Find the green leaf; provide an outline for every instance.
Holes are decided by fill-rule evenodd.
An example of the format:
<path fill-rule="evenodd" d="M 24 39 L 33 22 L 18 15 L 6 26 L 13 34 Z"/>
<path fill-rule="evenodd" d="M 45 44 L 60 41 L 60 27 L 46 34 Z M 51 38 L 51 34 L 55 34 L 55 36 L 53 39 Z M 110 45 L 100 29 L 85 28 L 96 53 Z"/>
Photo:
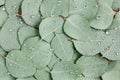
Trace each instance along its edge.
<path fill-rule="evenodd" d="M 105 80 L 115 80 L 113 79 L 118 80 L 120 80 L 120 71 L 109 71 L 111 72 L 106 72 L 103 76 L 102 74 L 102 79 Z"/>
<path fill-rule="evenodd" d="M 70 11 L 69 9 L 71 15 L 72 14 L 79 14 L 89 20 L 90 19 L 91 19 L 96 15 L 98 8 L 97 1 L 95 0 L 70 0 Z"/>
<path fill-rule="evenodd" d="M 64 25 L 64 31 L 66 34 L 72 38 L 79 40 L 84 40 L 88 39 L 91 40 L 92 38 L 93 36 L 94 38 L 94 35 L 91 29 L 87 20 L 78 15 L 71 15 L 66 21 Z"/>
<path fill-rule="evenodd" d="M 94 19 L 93 18 L 90 22 L 91 27 L 95 28 L 96 29 L 107 29 L 111 24 L 113 19 L 114 13 L 112 9 L 108 4 L 103 1 L 99 1 L 99 8 L 97 13 Z"/>
<path fill-rule="evenodd" d="M 6 51 L 9 51 L 15 49 L 20 49 L 20 45 L 18 41 L 17 34 L 17 32 L 20 27 L 25 25 L 21 20 L 21 19 L 13 15 L 14 16 L 9 17 L 5 23 L 0 31 L 0 44 L 2 48 Z"/>
<path fill-rule="evenodd" d="M 0 27 L 2 27 L 2 26 L 6 20 L 8 15 L 7 14 L 5 10 L 5 7 L 0 7 Z M 0 1 L 0 3 L 1 3 L 1 2 Z"/>
<path fill-rule="evenodd" d="M 35 72 L 36 70 L 33 66 L 33 65 L 32 61 L 28 60 L 28 59 L 25 54 L 25 52 L 17 50 L 14 50 L 12 51 L 7 55 L 6 60 L 6 64 L 7 68 L 11 75 L 18 78 L 32 76 Z"/>
<path fill-rule="evenodd" d="M 54 33 L 62 33 L 62 28 L 64 20 L 62 18 L 58 17 L 51 17 L 47 18 L 43 20 L 42 21 L 39 26 L 39 31 L 40 35 L 42 38 L 43 39 L 48 42 L 50 42 L 54 36 Z"/>
<path fill-rule="evenodd" d="M 21 27 L 18 32 L 18 35 L 20 43 L 21 44 L 27 39 L 31 37 L 33 37 L 39 35 L 39 34 L 38 30 L 32 27 L 28 26 L 23 26 L 25 27 Z"/>
<path fill-rule="evenodd" d="M 18 8 L 19 10 L 20 4 L 21 4 L 23 0 L 5 0 L 5 8 L 9 15 L 10 16 L 11 16 L 18 13 Z"/>
<path fill-rule="evenodd" d="M 42 5 L 41 3 L 41 8 L 40 8 L 42 16 L 44 17 L 57 16 L 61 15 L 65 17 L 67 17 L 69 13 L 69 0 L 43 0 Z"/>
<path fill-rule="evenodd" d="M 23 16 L 22 17 L 27 24 L 31 26 L 35 26 L 35 27 L 39 24 L 41 20 L 41 16 L 39 12 L 39 8 L 42 0 L 34 0 L 28 1 L 30 0 L 25 0 L 22 2 L 22 6 L 21 7 Z M 25 15 L 24 16 L 24 14 L 25 14 Z"/>
<path fill-rule="evenodd" d="M 95 78 L 99 77 L 104 73 L 107 68 L 108 64 L 108 61 L 104 59 L 101 59 L 100 56 L 97 55 L 95 56 L 88 57 L 84 56 L 80 57 L 78 61 L 77 62 L 77 63 L 79 66 L 83 71 L 83 75 L 85 75 L 87 77 Z"/>
<path fill-rule="evenodd" d="M 39 80 L 51 80 L 50 74 L 50 70 L 48 68 L 45 68 L 37 70 L 36 74 L 35 72 L 35 77 Z"/>
<path fill-rule="evenodd" d="M 63 34 L 56 34 L 56 35 L 53 39 L 51 43 L 51 46 L 56 56 L 63 60 L 67 61 L 71 61 L 74 53 L 73 46 L 71 42 L 69 41 L 68 37 Z"/>
<path fill-rule="evenodd" d="M 24 51 L 26 56 L 30 57 L 29 58 L 28 60 L 32 60 L 34 64 L 35 67 L 38 68 L 42 68 L 49 64 L 51 58 L 53 53 L 52 53 L 51 49 L 50 44 L 44 41 L 40 40 L 40 38 L 38 37 L 33 37 L 28 39 L 23 43 L 22 47 L 22 51 Z"/>
<path fill-rule="evenodd" d="M 110 47 L 109 45 L 109 48 L 108 48 L 102 52 L 103 57 L 105 57 L 111 60 L 120 60 L 120 48 L 119 50 L 120 44 L 120 39 L 119 34 L 120 36 L 120 30 L 119 29 L 117 30 L 109 30 L 109 33 L 114 37 L 113 41 L 113 45 L 112 43 Z"/>
<path fill-rule="evenodd" d="M 66 61 L 62 61 L 62 62 L 57 63 L 54 67 L 51 73 L 52 75 L 53 80 L 76 80 L 77 78 L 83 76 L 81 74 L 81 70 L 78 65 L 74 64 L 71 62 Z"/>
<path fill-rule="evenodd" d="M 15 80 L 37 80 L 33 77 L 29 77 L 25 78 L 19 78 Z"/>
<path fill-rule="evenodd" d="M 76 40 L 73 41 L 75 47 L 77 51 L 83 55 L 95 55 L 103 51 L 111 45 L 113 44 L 114 37 L 110 36 L 112 35 L 107 34 L 102 31 L 98 31 L 94 30 L 93 31 L 96 36 L 90 40 L 85 39 L 87 40 L 84 41 Z M 107 33 L 109 33 L 108 31 Z"/>

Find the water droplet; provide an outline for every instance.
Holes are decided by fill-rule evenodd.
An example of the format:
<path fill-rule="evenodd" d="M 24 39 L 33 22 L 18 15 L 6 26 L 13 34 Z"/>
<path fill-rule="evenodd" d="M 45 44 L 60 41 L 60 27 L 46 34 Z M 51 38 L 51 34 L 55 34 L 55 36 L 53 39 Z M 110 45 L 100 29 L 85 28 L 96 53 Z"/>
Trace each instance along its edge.
<path fill-rule="evenodd" d="M 59 0 L 58 3 L 61 3 L 63 1 Z"/>
<path fill-rule="evenodd" d="M 11 7 L 14 9 L 16 9 L 18 7 L 15 5 Z"/>
<path fill-rule="evenodd" d="M 100 18 L 100 16 L 97 16 L 96 19 L 99 20 Z"/>
<path fill-rule="evenodd" d="M 26 44 L 23 44 L 23 46 L 26 46 Z"/>
<path fill-rule="evenodd" d="M 79 74 L 79 75 L 76 76 L 81 77 L 83 76 Z"/>
<path fill-rule="evenodd" d="M 19 61 L 19 59 L 16 59 L 16 61 Z"/>
<path fill-rule="evenodd" d="M 5 7 L 3 7 L 2 10 L 5 11 Z"/>
<path fill-rule="evenodd" d="M 55 16 L 52 12 L 51 16 L 54 17 Z"/>
<path fill-rule="evenodd" d="M 87 5 L 85 5 L 84 8 L 87 8 Z"/>
<path fill-rule="evenodd" d="M 73 0 L 74 3 L 76 0 Z"/>
<path fill-rule="evenodd" d="M 115 27 L 114 30 L 117 30 L 119 28 Z"/>
<path fill-rule="evenodd" d="M 98 7 L 98 5 L 94 6 L 97 7 Z"/>
<path fill-rule="evenodd" d="M 54 50 L 50 48 L 49 50 L 52 51 Z"/>
<path fill-rule="evenodd" d="M 73 74 L 73 72 L 70 72 L 70 74 Z"/>
<path fill-rule="evenodd" d="M 57 6 L 61 4 L 57 3 Z"/>
<path fill-rule="evenodd" d="M 35 18 L 35 16 L 33 15 L 31 15 L 30 18 Z"/>
<path fill-rule="evenodd" d="M 28 48 L 31 50 L 35 50 L 35 48 L 31 47 Z"/>
<path fill-rule="evenodd" d="M 74 8 L 77 9 L 76 5 Z"/>
<path fill-rule="evenodd" d="M 8 64 L 11 66 L 12 66 L 12 64 Z"/>
<path fill-rule="evenodd" d="M 100 45 L 101 43 L 101 41 L 98 41 L 97 44 Z"/>
<path fill-rule="evenodd" d="M 39 13 L 37 16 L 38 17 L 40 17 Z"/>
<path fill-rule="evenodd" d="M 114 38 L 113 40 L 112 38 L 112 42 L 115 42 Z"/>
<path fill-rule="evenodd" d="M 10 75 L 10 74 L 11 73 L 7 72 L 3 75 L 7 76 Z"/>
<path fill-rule="evenodd" d="M 33 66 L 36 67 L 36 65 Z"/>
<path fill-rule="evenodd" d="M 120 54 L 118 52 L 114 54 L 117 56 Z"/>
<path fill-rule="evenodd" d="M 14 30 L 10 29 L 8 30 L 11 32 Z"/>
<path fill-rule="evenodd" d="M 21 22 L 20 20 L 19 24 L 23 24 L 22 20 Z"/>
<path fill-rule="evenodd" d="M 12 56 L 13 56 L 13 54 L 9 55 Z"/>
<path fill-rule="evenodd" d="M 111 33 L 108 31 L 106 31 L 105 34 L 108 35 Z"/>

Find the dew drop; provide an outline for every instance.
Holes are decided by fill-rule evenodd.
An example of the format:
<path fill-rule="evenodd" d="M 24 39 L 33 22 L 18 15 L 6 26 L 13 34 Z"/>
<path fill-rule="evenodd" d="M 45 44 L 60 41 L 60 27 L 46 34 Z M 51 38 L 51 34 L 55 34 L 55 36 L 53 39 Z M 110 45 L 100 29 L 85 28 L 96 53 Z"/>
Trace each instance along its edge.
<path fill-rule="evenodd" d="M 58 3 L 61 3 L 63 1 L 59 0 Z"/>
<path fill-rule="evenodd" d="M 70 72 L 70 74 L 73 74 L 73 72 Z"/>
<path fill-rule="evenodd" d="M 55 16 L 52 12 L 51 16 L 54 17 Z"/>
<path fill-rule="evenodd" d="M 16 59 L 16 61 L 19 61 L 19 59 Z"/>
<path fill-rule="evenodd" d="M 19 24 L 23 24 L 22 20 L 21 22 L 20 20 Z"/>
<path fill-rule="evenodd" d="M 120 54 L 118 52 L 114 54 L 117 56 Z"/>
<path fill-rule="evenodd" d="M 101 43 L 101 41 L 97 42 L 98 45 L 102 44 Z"/>
<path fill-rule="evenodd" d="M 97 16 L 96 19 L 99 20 L 100 18 L 100 16 Z"/>
<path fill-rule="evenodd" d="M 8 64 L 11 66 L 12 66 L 12 64 Z"/>
<path fill-rule="evenodd" d="M 14 9 L 16 9 L 18 7 L 15 5 L 11 7 Z"/>
<path fill-rule="evenodd" d="M 40 17 L 39 13 L 37 16 L 38 17 Z"/>
<path fill-rule="evenodd" d="M 8 30 L 11 32 L 14 30 L 10 29 Z"/>
<path fill-rule="evenodd" d="M 5 11 L 5 7 L 3 7 L 2 10 Z"/>
<path fill-rule="evenodd" d="M 106 31 L 105 34 L 108 35 L 111 33 L 108 31 Z"/>
<path fill-rule="evenodd" d="M 49 50 L 52 51 L 54 50 L 50 48 Z"/>
<path fill-rule="evenodd" d="M 30 18 L 35 18 L 35 16 L 33 15 L 31 15 Z"/>
<path fill-rule="evenodd" d="M 26 44 L 23 44 L 23 46 L 26 46 Z"/>
<path fill-rule="evenodd" d="M 74 8 L 77 9 L 76 5 Z"/>
<path fill-rule="evenodd" d="M 82 77 L 82 75 L 77 75 L 78 77 Z"/>
<path fill-rule="evenodd" d="M 12 56 L 13 56 L 13 54 L 9 55 Z"/>
<path fill-rule="evenodd" d="M 76 0 L 73 0 L 74 3 Z"/>
<path fill-rule="evenodd" d="M 113 40 L 112 38 L 112 42 L 115 42 L 114 38 Z"/>
<path fill-rule="evenodd" d="M 87 5 L 85 5 L 84 8 L 87 8 Z"/>
<path fill-rule="evenodd" d="M 28 48 L 31 50 L 35 50 L 35 48 L 31 47 Z"/>
<path fill-rule="evenodd" d="M 94 6 L 97 8 L 98 8 L 98 5 Z"/>
<path fill-rule="evenodd" d="M 119 28 L 115 27 L 114 30 L 117 30 Z"/>

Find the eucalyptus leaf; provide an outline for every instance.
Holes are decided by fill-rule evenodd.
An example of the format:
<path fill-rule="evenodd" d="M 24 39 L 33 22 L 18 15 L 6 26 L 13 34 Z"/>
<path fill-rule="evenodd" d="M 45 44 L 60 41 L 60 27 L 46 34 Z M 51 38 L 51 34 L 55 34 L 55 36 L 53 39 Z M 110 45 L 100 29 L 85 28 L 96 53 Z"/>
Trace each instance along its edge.
<path fill-rule="evenodd" d="M 54 66 L 54 67 L 51 73 L 53 78 L 53 80 L 76 80 L 77 78 L 82 76 L 81 73 L 82 72 L 78 65 L 72 63 L 72 62 L 67 61 L 63 61 L 58 63 Z"/>
<path fill-rule="evenodd" d="M 74 53 L 73 47 L 72 43 L 68 40 L 67 36 L 66 36 L 63 34 L 56 34 L 56 35 L 53 39 L 51 43 L 51 46 L 53 50 L 57 57 L 58 57 L 63 60 L 67 61 L 71 61 L 72 59 L 72 57 Z"/>
<path fill-rule="evenodd" d="M 48 18 L 47 18 L 43 20 L 42 21 L 39 26 L 39 31 L 40 35 L 42 38 L 44 40 L 48 42 L 51 42 L 52 38 L 54 37 L 54 33 L 62 33 L 62 28 L 64 20 L 62 18 L 58 17 L 50 17 Z"/>
<path fill-rule="evenodd" d="M 99 8 L 97 13 L 95 17 L 93 17 L 95 18 L 90 21 L 91 28 L 92 27 L 96 29 L 103 29 L 103 30 L 108 28 L 111 24 L 113 19 L 114 13 L 112 9 L 108 4 L 103 1 L 100 0 L 98 3 L 99 3 Z"/>
<path fill-rule="evenodd" d="M 104 72 L 105 74 L 105 70 L 106 70 L 108 65 L 108 61 L 105 59 L 101 59 L 100 56 L 96 55 L 97 56 L 90 56 L 86 57 L 88 56 L 83 56 L 78 59 L 77 63 L 82 70 L 83 70 L 83 74 L 87 77 L 95 78 L 100 77 Z"/>

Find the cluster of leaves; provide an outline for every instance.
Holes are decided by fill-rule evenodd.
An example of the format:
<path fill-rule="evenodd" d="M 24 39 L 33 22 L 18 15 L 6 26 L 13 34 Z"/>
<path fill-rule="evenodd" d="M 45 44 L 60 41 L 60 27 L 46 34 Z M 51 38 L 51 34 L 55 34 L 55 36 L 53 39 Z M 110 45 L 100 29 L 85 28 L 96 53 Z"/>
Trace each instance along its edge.
<path fill-rule="evenodd" d="M 63 0 L 0 0 L 0 80 L 120 80 L 120 36 L 120 14 L 119 10 L 120 6 L 120 0 Z"/>

